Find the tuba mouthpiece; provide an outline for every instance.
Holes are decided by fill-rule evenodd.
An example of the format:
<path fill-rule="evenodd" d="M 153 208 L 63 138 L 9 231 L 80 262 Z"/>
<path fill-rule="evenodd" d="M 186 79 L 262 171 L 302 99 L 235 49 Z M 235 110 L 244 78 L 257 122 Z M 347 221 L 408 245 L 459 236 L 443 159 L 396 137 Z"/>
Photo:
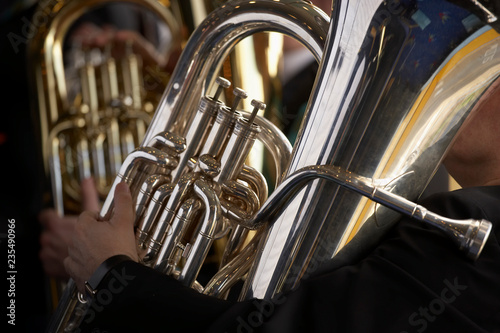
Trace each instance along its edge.
<path fill-rule="evenodd" d="M 461 249 L 466 252 L 467 257 L 475 261 L 480 255 L 482 251 L 490 233 L 492 229 L 492 223 L 486 220 L 470 220 L 470 225 L 461 243 Z"/>

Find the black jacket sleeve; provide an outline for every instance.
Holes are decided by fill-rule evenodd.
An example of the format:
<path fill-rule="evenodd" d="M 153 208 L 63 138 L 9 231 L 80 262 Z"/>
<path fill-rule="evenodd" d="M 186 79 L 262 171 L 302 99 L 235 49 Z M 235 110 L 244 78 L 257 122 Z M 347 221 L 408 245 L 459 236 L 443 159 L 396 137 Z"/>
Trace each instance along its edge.
<path fill-rule="evenodd" d="M 113 267 L 100 283 L 95 297 L 90 308 L 81 325 L 81 332 L 125 332 L 187 332 L 201 332 L 226 310 L 228 309 L 231 303 L 201 294 L 193 289 L 183 286 L 179 281 L 132 261 L 127 261 Z"/>
<path fill-rule="evenodd" d="M 270 300 L 251 300 L 236 303 L 214 299 L 182 286 L 177 281 L 133 262 L 127 262 L 118 266 L 101 282 L 101 292 L 86 318 L 84 329 L 91 333 L 98 327 L 101 332 L 235 332 L 378 332 L 500 332 L 500 247 L 498 241 L 500 237 L 500 186 L 462 191 L 435 196 L 422 204 L 434 212 L 457 219 L 480 218 L 491 220 L 495 227 L 478 261 L 469 261 L 441 231 L 410 219 L 404 219 L 393 228 L 373 251 L 358 261 L 321 272 L 301 282 L 297 289 Z"/>
<path fill-rule="evenodd" d="M 469 261 L 441 231 L 408 218 L 402 219 L 372 252 L 357 262 L 347 264 L 304 280 L 296 290 L 278 297 L 271 301 L 260 301 L 254 300 L 234 305 L 213 324 L 211 332 L 338 332 L 344 333 L 389 332 L 401 333 L 408 332 L 500 332 L 500 247 L 498 241 L 500 237 L 500 187 L 494 187 L 470 189 L 433 196 L 420 204 L 441 215 L 457 219 L 473 218 L 490 220 L 495 226 L 478 261 Z"/>

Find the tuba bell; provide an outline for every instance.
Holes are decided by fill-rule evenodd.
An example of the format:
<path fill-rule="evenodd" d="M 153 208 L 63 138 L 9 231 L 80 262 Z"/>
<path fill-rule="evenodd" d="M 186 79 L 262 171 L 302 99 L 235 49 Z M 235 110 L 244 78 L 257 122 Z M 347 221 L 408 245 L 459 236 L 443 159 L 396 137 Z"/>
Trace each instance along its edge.
<path fill-rule="evenodd" d="M 493 18 L 479 19 L 481 11 L 473 13 L 450 1 L 433 1 L 428 7 L 419 2 L 375 1 L 334 1 L 332 20 L 324 54 L 309 103 L 287 172 L 287 177 L 308 166 L 327 165 L 339 168 L 353 177 L 363 176 L 370 186 L 410 200 L 415 200 L 420 196 L 438 167 L 447 149 L 476 102 L 498 76 L 500 67 L 497 49 L 500 35 L 489 23 Z M 297 285 L 299 280 L 336 256 L 341 250 L 351 256 L 372 246 L 401 216 L 394 211 L 372 201 L 377 195 L 374 189 L 362 196 L 343 186 L 329 186 L 324 181 L 314 180 L 283 208 L 279 216 L 271 225 L 247 280 L 242 297 L 268 299 Z M 438 18 L 440 12 L 452 11 L 465 22 L 461 29 L 446 28 Z M 485 238 L 488 234 L 488 223 L 474 229 Z M 440 42 L 431 45 L 434 33 Z M 392 209 L 402 206 L 388 204 Z"/>
<path fill-rule="evenodd" d="M 269 299 L 296 286 L 301 278 L 340 255 L 352 256 L 374 244 L 404 213 L 442 229 L 472 258 L 478 257 L 491 229 L 489 221 L 456 221 L 435 215 L 412 203 L 423 191 L 457 132 L 478 100 L 500 73 L 500 58 L 496 53 L 500 36 L 484 18 L 448 1 L 408 2 L 374 0 L 334 1 L 330 24 L 327 16 L 309 3 L 300 1 L 236 0 L 224 4 L 209 15 L 190 37 L 140 147 L 132 152 L 121 167 L 99 215 L 105 220 L 113 213 L 113 190 L 120 181 L 128 183 L 136 203 L 138 251 L 145 264 L 171 275 L 203 293 L 225 298 L 237 279 L 246 280 L 239 299 L 260 298 Z M 281 32 L 302 42 L 321 63 L 297 140 L 289 156 L 287 152 L 289 146 L 272 124 L 256 114 L 262 103 L 254 101 L 254 112 L 238 110 L 236 102 L 229 107 L 217 98 L 229 83 L 217 76 L 222 63 L 233 46 L 246 36 L 265 30 Z M 246 154 L 255 139 L 261 140 L 276 158 L 277 189 L 269 196 L 259 191 L 265 183 L 257 171 L 245 165 Z M 88 305 L 70 281 L 49 331 L 78 326 L 84 318 Z M 219 270 L 204 286 L 197 280 L 201 262 L 215 239 L 228 234 L 229 242 Z M 460 29 L 435 26 L 439 11 L 454 10 L 463 25 Z M 443 39 L 429 50 L 429 33 Z M 237 98 L 244 98 L 244 93 L 235 88 Z M 157 184 L 156 179 L 161 176 L 168 178 Z"/>

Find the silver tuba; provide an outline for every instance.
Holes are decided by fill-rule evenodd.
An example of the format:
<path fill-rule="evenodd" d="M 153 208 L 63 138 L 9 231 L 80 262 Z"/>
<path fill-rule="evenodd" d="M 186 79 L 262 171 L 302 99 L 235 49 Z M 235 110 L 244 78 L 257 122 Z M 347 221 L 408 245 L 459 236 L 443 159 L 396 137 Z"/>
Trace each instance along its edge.
<path fill-rule="evenodd" d="M 438 167 L 452 140 L 480 97 L 500 73 L 500 58 L 497 52 L 500 36 L 485 20 L 449 1 L 417 2 L 418 1 L 334 1 L 332 18 L 326 46 L 315 84 L 287 172 L 288 177 L 308 166 L 326 165 L 338 167 L 346 185 L 361 182 L 365 196 L 361 196 L 351 189 L 316 180 L 304 187 L 296 197 L 283 208 L 277 219 L 273 220 L 246 283 L 243 298 L 271 298 L 278 293 L 292 289 L 303 278 L 344 250 L 352 255 L 371 245 L 401 217 L 394 209 L 417 215 L 426 215 L 418 209 L 403 208 L 406 203 L 388 204 L 392 210 L 377 204 L 378 189 L 414 201 L 420 196 Z M 453 28 L 452 22 L 443 22 L 439 14 L 451 11 L 461 19 L 460 28 Z M 489 223 L 475 224 L 473 234 L 486 239 L 489 232 Z M 468 253 L 474 257 L 481 246 L 473 245 Z"/>
<path fill-rule="evenodd" d="M 155 208 L 161 218 L 150 223 L 153 229 L 145 228 L 138 217 L 140 251 L 147 264 L 175 277 L 203 293 L 224 297 L 236 278 L 246 279 L 240 298 L 269 298 L 291 289 L 314 269 L 346 252 L 351 253 L 370 246 L 404 214 L 441 228 L 473 259 L 479 255 L 491 228 L 488 221 L 455 221 L 438 216 L 411 202 L 422 193 L 458 130 L 473 109 L 476 102 L 500 73 L 500 58 L 496 52 L 500 36 L 488 23 L 466 10 L 447 1 L 417 2 L 384 1 L 380 0 L 334 1 L 330 25 L 326 34 L 327 17 L 308 3 L 300 1 L 236 0 L 228 3 L 211 13 L 193 34 L 185 48 L 143 141 L 122 166 L 101 211 L 101 217 L 108 218 L 113 211 L 113 189 L 120 181 L 128 182 L 139 208 L 143 212 L 150 210 L 150 203 L 161 197 L 167 200 Z M 320 59 L 320 67 L 297 141 L 288 159 L 286 142 L 281 144 L 279 131 L 258 115 L 226 106 L 216 98 L 228 82 L 217 78 L 222 61 L 234 45 L 244 37 L 263 30 L 278 31 L 298 39 Z M 261 139 L 277 158 L 278 186 L 269 198 L 257 191 L 260 175 L 244 166 L 244 158 L 232 154 L 240 145 L 246 153 L 248 137 Z M 196 275 L 213 239 L 229 233 L 230 250 L 218 272 L 204 287 L 196 282 Z M 77 324 L 83 319 L 86 306 L 70 283 L 51 331 Z M 443 9 L 456 11 L 464 24 L 461 28 L 433 30 L 433 21 Z M 228 109 L 240 112 L 231 131 L 215 120 Z M 147 190 L 156 175 L 169 178 L 156 190 Z M 232 239 L 235 234 L 247 235 L 246 230 L 257 230 L 249 242 Z M 442 41 L 425 54 L 429 33 Z M 196 230 L 187 243 L 180 240 L 186 238 L 182 224 Z M 66 313 L 70 313 L 70 321 L 59 319 Z M 214 80 L 222 87 L 213 93 Z M 238 171 L 218 177 L 229 169 Z M 256 110 L 263 105 L 255 101 Z M 212 152 L 214 146 L 224 148 Z M 248 183 L 248 190 L 239 186 Z M 199 224 L 192 221 L 201 216 Z"/>

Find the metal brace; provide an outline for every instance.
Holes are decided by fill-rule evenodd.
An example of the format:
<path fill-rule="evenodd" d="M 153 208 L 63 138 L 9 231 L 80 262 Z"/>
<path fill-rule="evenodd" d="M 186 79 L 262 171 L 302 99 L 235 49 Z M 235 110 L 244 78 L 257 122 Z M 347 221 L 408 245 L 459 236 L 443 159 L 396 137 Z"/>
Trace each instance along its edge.
<path fill-rule="evenodd" d="M 489 10 L 482 4 L 477 0 L 470 0 L 486 14 L 487 22 L 490 23 L 496 22 L 498 18 Z"/>

